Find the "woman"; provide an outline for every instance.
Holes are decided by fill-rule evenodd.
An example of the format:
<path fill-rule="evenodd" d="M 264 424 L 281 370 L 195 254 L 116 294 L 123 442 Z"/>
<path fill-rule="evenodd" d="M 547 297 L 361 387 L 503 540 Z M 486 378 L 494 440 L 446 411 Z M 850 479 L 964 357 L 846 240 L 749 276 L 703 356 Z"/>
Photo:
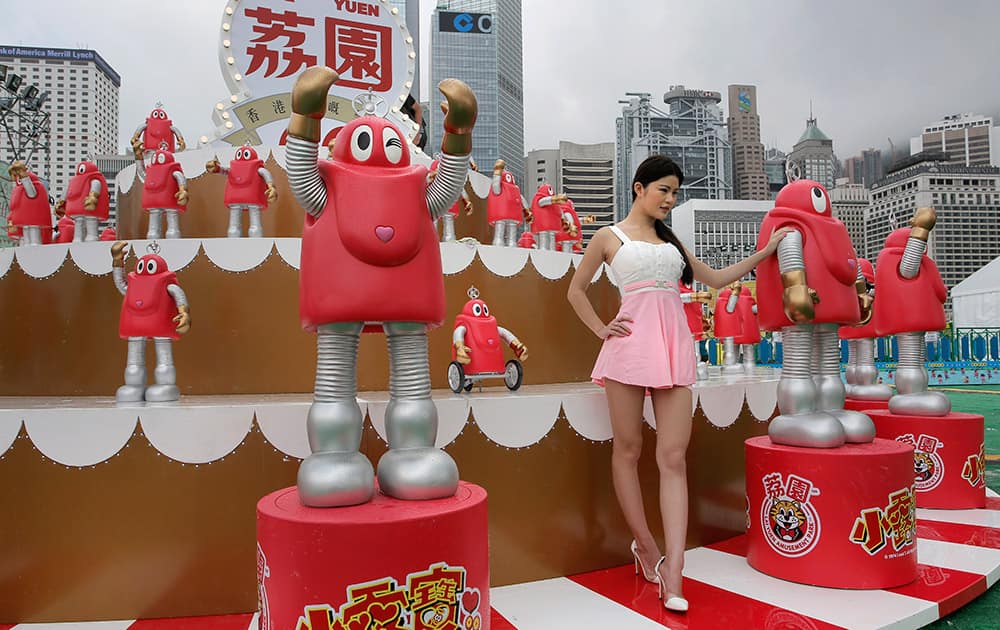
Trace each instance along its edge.
<path fill-rule="evenodd" d="M 696 364 L 677 287 L 678 279 L 689 285 L 694 279 L 718 289 L 748 274 L 762 260 L 774 252 L 787 230 L 777 230 L 763 250 L 725 269 L 715 270 L 693 256 L 662 221 L 674 206 L 684 177 L 679 167 L 667 157 L 655 155 L 648 158 L 637 168 L 632 185 L 633 204 L 625 221 L 596 231 L 572 280 L 567 297 L 580 319 L 604 342 L 591 378 L 606 389 L 613 434 L 612 477 L 619 503 L 634 538 L 631 547 L 637 570 L 641 568 L 646 580 L 657 583 L 666 609 L 684 612 L 689 605 L 682 595 L 682 573 L 687 524 L 687 492 L 685 454 L 692 428 L 692 402 L 690 385 L 696 381 Z M 646 391 L 651 393 L 657 429 L 656 455 L 660 478 L 660 506 L 663 523 L 666 556 L 662 556 L 645 520 L 637 467 L 642 445 L 642 410 Z M 616 317 L 606 325 L 598 316 L 584 293 L 602 262 L 609 264 L 622 293 L 622 306 Z"/>

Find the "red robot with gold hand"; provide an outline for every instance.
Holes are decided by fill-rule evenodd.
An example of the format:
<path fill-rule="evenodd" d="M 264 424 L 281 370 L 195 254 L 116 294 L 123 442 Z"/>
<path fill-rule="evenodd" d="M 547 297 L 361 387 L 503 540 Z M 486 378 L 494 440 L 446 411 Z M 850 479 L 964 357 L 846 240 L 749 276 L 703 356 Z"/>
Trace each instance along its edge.
<path fill-rule="evenodd" d="M 738 362 L 739 355 L 736 349 L 735 339 L 742 335 L 742 321 L 738 309 L 739 299 L 742 287 L 739 281 L 721 290 L 717 298 L 714 313 L 714 337 L 722 342 L 724 354 L 722 372 L 725 375 L 743 374 L 743 368 Z"/>
<path fill-rule="evenodd" d="M 554 251 L 556 247 L 556 236 L 564 224 L 563 204 L 568 203 L 568 197 L 564 194 L 556 194 L 550 184 L 542 184 L 536 192 L 532 200 L 530 209 L 532 217 L 531 230 L 535 235 L 536 241 L 539 249 Z"/>
<path fill-rule="evenodd" d="M 188 198 L 187 182 L 180 165 L 171 153 L 165 149 L 156 151 L 152 156 L 146 169 L 142 197 L 142 205 L 148 214 L 147 239 L 153 240 L 161 238 L 161 216 L 165 215 L 167 229 L 163 237 L 170 239 L 181 237 L 179 217 L 186 209 Z"/>
<path fill-rule="evenodd" d="M 72 242 L 99 241 L 99 224 L 109 219 L 110 200 L 108 185 L 104 176 L 92 161 L 82 161 L 77 167 L 75 175 L 70 179 L 65 198 L 57 204 L 57 213 L 63 209 L 74 225 Z"/>
<path fill-rule="evenodd" d="M 757 304 L 749 287 L 742 284 L 737 301 L 736 311 L 740 321 L 740 334 L 734 337 L 733 342 L 738 347 L 742 359 L 743 371 L 746 375 L 753 375 L 756 367 L 756 358 L 755 354 L 756 346 L 761 341 L 760 328 L 757 315 Z"/>
<path fill-rule="evenodd" d="M 9 202 L 8 233 L 17 237 L 21 246 L 41 245 L 47 242 L 44 232 L 48 231 L 48 240 L 51 240 L 53 220 L 46 187 L 34 172 L 29 170 L 24 162 L 16 159 L 7 170 L 13 181 L 13 188 Z"/>
<path fill-rule="evenodd" d="M 448 369 L 448 382 L 453 392 L 470 391 L 475 381 L 490 378 L 502 378 L 508 389 L 517 390 L 521 384 L 524 372 L 521 363 L 529 357 L 527 347 L 509 330 L 498 325 L 497 320 L 492 316 L 486 303 L 480 299 L 478 290 L 471 288 L 468 294 L 471 299 L 465 304 L 461 313 L 456 316 L 453 334 L 452 359 Z M 508 345 L 517 358 L 504 362 L 503 344 Z"/>
<path fill-rule="evenodd" d="M 137 160 L 142 160 L 145 156 L 162 149 L 172 153 L 185 150 L 186 144 L 180 131 L 175 127 L 161 104 L 157 105 L 143 123 L 139 125 L 133 134 L 130 142 Z"/>
<path fill-rule="evenodd" d="M 271 174 L 264 166 L 264 162 L 252 147 L 244 146 L 237 149 L 235 156 L 228 167 L 222 167 L 216 158 L 206 163 L 206 172 L 224 174 L 227 178 L 224 201 L 230 212 L 227 234 L 227 238 L 242 238 L 242 216 L 245 211 L 249 217 L 248 238 L 259 238 L 264 236 L 261 220 L 261 212 L 267 209 L 269 203 L 274 203 L 278 197 Z"/>
<path fill-rule="evenodd" d="M 444 133 L 436 176 L 429 182 L 427 168 L 411 162 L 408 140 L 396 125 L 375 115 L 362 115 L 341 128 L 330 160 L 316 160 L 328 91 L 339 75 L 329 67 L 310 67 L 298 77 L 292 91 L 292 114 L 288 126 L 287 168 L 291 190 L 305 211 L 300 272 L 300 317 L 305 328 L 318 334 L 316 390 L 306 420 L 311 453 L 300 465 L 297 486 L 302 503 L 315 507 L 347 506 L 370 501 L 374 492 L 373 466 L 359 450 L 364 418 L 356 399 L 356 362 L 360 333 L 384 330 L 388 340 L 390 371 L 390 399 L 384 415 L 389 449 L 378 462 L 377 473 L 381 493 L 400 499 L 421 500 L 453 496 L 458 484 L 458 468 L 450 456 L 435 446 L 438 412 L 432 399 L 427 342 L 427 329 L 440 325 L 445 317 L 444 286 L 439 242 L 434 223 L 458 198 L 467 177 L 477 105 L 473 92 L 462 82 L 449 78 L 438 85 L 448 102 L 442 104 Z M 373 94 L 355 101 L 358 114 L 377 110 Z"/>
<path fill-rule="evenodd" d="M 689 286 L 679 281 L 679 294 L 682 301 L 687 323 L 693 339 L 693 349 L 697 363 L 697 380 L 706 380 L 709 376 L 707 363 L 701 359 L 700 342 L 708 337 L 708 333 L 712 328 L 711 318 L 706 314 L 705 305 L 711 301 L 711 293 L 707 291 L 695 291 Z"/>
<path fill-rule="evenodd" d="M 524 208 L 523 201 L 520 190 L 512 174 L 505 169 L 505 161 L 499 158 L 494 165 L 492 182 L 487 198 L 487 216 L 488 224 L 493 226 L 493 238 L 492 245 L 513 247 L 517 245 L 517 234 L 518 226 L 526 220 L 530 223 L 531 219 L 530 210 Z"/>
<path fill-rule="evenodd" d="M 852 324 L 862 320 L 862 310 L 868 296 L 857 288 L 857 258 L 845 226 L 833 216 L 828 193 L 821 184 L 810 180 L 797 180 L 786 185 L 778 194 L 775 204 L 762 221 L 757 248 L 763 249 L 774 231 L 784 227 L 791 229 L 778 245 L 777 255 L 766 258 L 757 268 L 757 295 L 760 324 L 766 330 L 781 331 L 783 342 L 783 366 L 777 394 L 780 413 L 769 425 L 769 436 L 774 443 L 803 447 L 832 448 L 848 443 L 870 443 L 875 437 L 875 425 L 867 415 L 844 409 L 845 390 L 840 375 L 840 354 L 837 329 L 841 324 Z"/>
<path fill-rule="evenodd" d="M 928 377 L 926 367 L 926 331 L 938 331 L 945 328 L 946 322 L 943 305 L 947 298 L 947 291 L 934 261 L 925 255 L 929 236 L 936 222 L 936 212 L 931 208 L 919 208 L 911 220 L 911 228 L 902 228 L 891 232 L 877 259 L 875 278 L 878 289 L 879 308 L 875 312 L 875 329 L 878 336 L 896 335 L 899 354 L 895 376 L 896 392 L 889 400 L 889 411 L 902 415 L 945 416 L 951 411 L 950 399 L 944 393 L 928 391 Z"/>

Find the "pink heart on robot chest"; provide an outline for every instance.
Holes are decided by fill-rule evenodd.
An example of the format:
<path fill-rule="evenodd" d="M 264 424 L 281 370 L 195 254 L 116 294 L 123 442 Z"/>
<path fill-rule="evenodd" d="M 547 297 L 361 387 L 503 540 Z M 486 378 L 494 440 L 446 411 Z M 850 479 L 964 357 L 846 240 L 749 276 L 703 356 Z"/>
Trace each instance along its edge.
<path fill-rule="evenodd" d="M 377 238 L 383 242 L 387 243 L 393 238 L 394 234 L 394 228 L 390 226 L 380 226 L 375 227 L 375 231 Z"/>
<path fill-rule="evenodd" d="M 142 299 L 136 299 L 135 302 L 136 307 L 142 308 L 141 307 L 143 306 L 144 302 Z"/>

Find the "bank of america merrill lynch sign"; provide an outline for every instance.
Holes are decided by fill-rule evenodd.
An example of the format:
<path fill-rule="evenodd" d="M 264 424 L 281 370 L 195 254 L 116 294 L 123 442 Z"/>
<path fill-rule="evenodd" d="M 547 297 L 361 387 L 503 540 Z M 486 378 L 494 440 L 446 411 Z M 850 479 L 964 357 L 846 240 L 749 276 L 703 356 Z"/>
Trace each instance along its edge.
<path fill-rule="evenodd" d="M 217 104 L 212 114 L 216 129 L 213 137 L 205 137 L 202 141 L 226 145 L 284 145 L 287 121 L 291 113 L 291 90 L 297 76 L 309 66 L 326 65 L 336 70 L 341 77 L 331 89 L 323 130 L 324 145 L 335 130 L 358 115 L 351 103 L 356 96 L 370 91 L 386 101 L 381 110 L 412 138 L 417 126 L 398 110 L 411 90 L 416 55 L 402 15 L 384 0 L 229 0 L 226 4 L 220 29 L 219 57 L 223 75 L 232 95 Z"/>

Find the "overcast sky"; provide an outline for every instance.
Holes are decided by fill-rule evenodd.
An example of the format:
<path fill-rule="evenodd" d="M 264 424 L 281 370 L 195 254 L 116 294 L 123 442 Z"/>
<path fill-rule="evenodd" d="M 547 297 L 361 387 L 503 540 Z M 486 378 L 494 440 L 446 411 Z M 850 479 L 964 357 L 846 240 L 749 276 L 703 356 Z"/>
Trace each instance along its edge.
<path fill-rule="evenodd" d="M 640 0 L 610 2 L 597 0 L 523 0 L 525 151 L 556 147 L 560 139 L 581 143 L 614 141 L 614 122 L 625 92 L 651 92 L 657 105 L 670 84 L 725 92 L 729 83 L 757 84 L 763 143 L 788 151 L 803 131 L 811 102 L 820 128 L 833 139 L 835 151 L 842 160 L 869 146 L 887 147 L 889 136 L 899 145 L 945 114 L 971 111 L 997 116 L 1000 111 L 1000 2 L 971 0 L 948 3 L 926 0 L 754 1 Z M 120 124 L 121 147 L 159 99 L 190 143 L 215 129 L 210 116 L 215 103 L 229 96 L 218 65 L 218 35 L 224 0 L 177 0 L 154 2 L 127 0 L 40 0 L 6 12 L 0 25 L 0 44 L 96 49 L 121 75 Z M 428 26 L 435 0 L 422 0 L 422 49 L 429 46 Z M 426 70 L 426 54 L 419 55 Z"/>

